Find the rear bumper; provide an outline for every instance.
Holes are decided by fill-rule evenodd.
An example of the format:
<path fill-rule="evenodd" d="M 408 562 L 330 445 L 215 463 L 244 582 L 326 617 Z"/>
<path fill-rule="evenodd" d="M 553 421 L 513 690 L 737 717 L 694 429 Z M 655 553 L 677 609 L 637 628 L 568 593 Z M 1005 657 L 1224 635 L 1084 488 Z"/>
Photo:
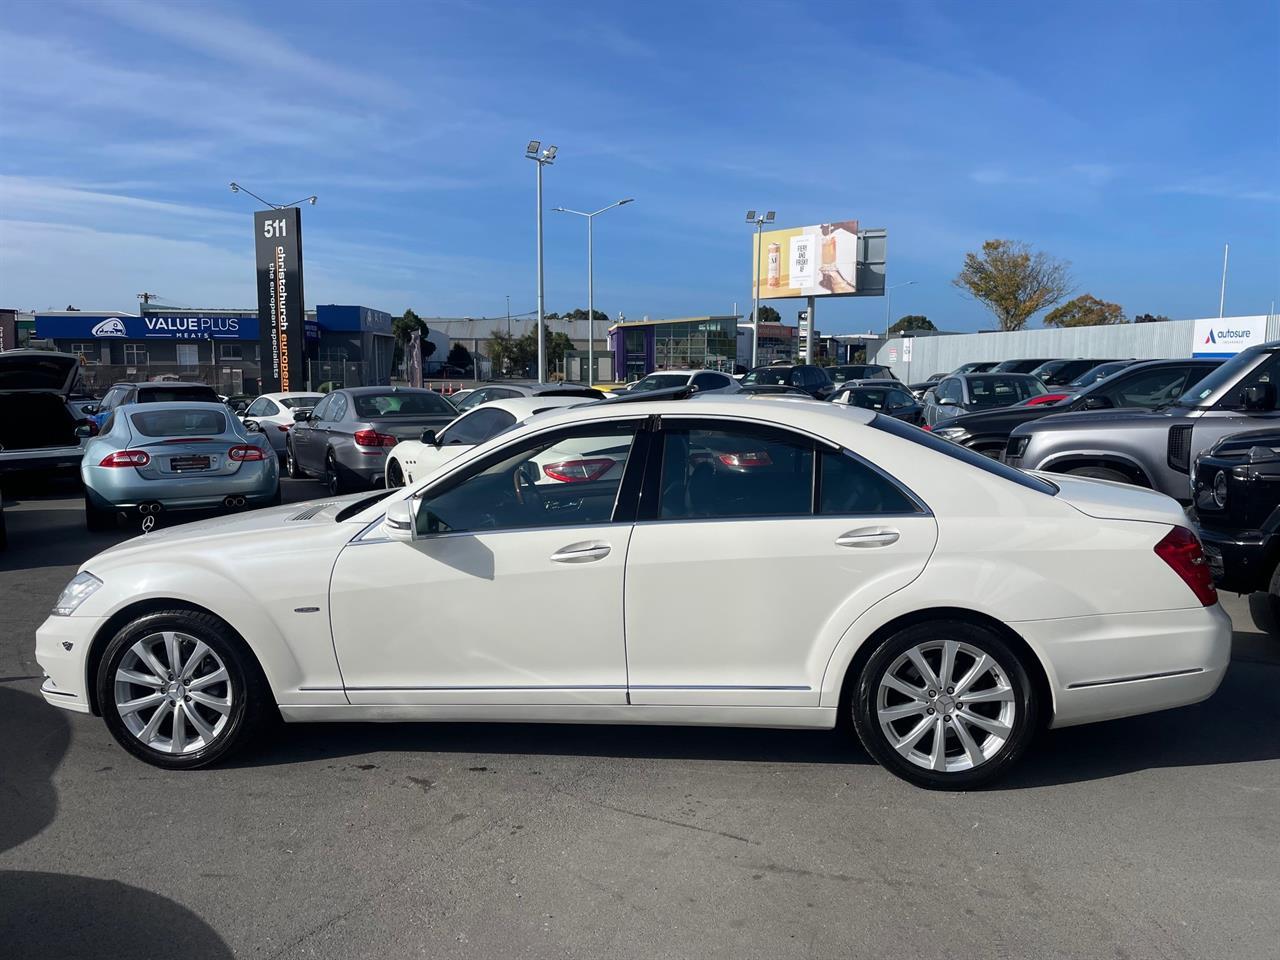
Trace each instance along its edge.
<path fill-rule="evenodd" d="M 133 468 L 111 468 L 87 467 L 82 469 L 82 476 L 87 491 L 100 506 L 129 510 L 144 503 L 160 502 L 166 509 L 197 509 L 221 505 L 227 496 L 244 496 L 248 503 L 268 502 L 275 497 L 279 481 L 279 461 L 272 456 L 265 460 L 243 463 L 235 474 L 209 477 L 186 476 L 151 480 L 140 477 Z"/>
<path fill-rule="evenodd" d="M 1040 655 L 1052 686 L 1054 714 L 1051 726 L 1062 727 L 1141 714 L 1200 702 L 1216 692 L 1231 658 L 1232 625 L 1220 605 L 1179 610 L 1033 621 L 1010 624 Z"/>
<path fill-rule="evenodd" d="M 348 447 L 338 449 L 336 455 L 339 465 L 350 475 L 354 476 L 371 486 L 381 485 L 384 480 L 388 452 L 395 448 L 377 447 L 362 448 L 353 444 Z"/>

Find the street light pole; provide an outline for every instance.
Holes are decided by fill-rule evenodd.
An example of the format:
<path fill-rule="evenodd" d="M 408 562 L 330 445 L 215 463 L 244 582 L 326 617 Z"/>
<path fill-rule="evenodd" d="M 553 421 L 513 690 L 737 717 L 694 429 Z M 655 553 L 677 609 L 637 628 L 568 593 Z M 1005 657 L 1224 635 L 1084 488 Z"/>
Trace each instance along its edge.
<path fill-rule="evenodd" d="M 772 223 L 775 218 L 775 211 L 768 211 L 762 216 L 757 216 L 756 210 L 748 210 L 746 218 L 746 222 L 755 224 L 757 231 L 755 245 L 753 299 L 752 344 L 751 367 L 758 367 L 759 325 L 759 312 L 760 308 L 759 297 L 760 266 L 762 239 L 762 228 L 765 223 Z"/>
<path fill-rule="evenodd" d="M 543 167 L 553 163 L 557 152 L 557 147 L 553 145 L 542 150 L 540 140 L 531 140 L 526 147 L 526 158 L 534 160 L 537 165 L 536 197 L 537 211 L 536 217 L 537 303 L 537 381 L 540 385 L 545 382 L 544 290 L 543 247 L 543 208 L 542 195 Z"/>
<path fill-rule="evenodd" d="M 299 205 L 303 203 L 316 204 L 318 198 L 315 194 L 287 204 L 275 204 L 268 201 L 236 182 L 232 181 L 229 186 L 232 193 L 237 193 L 242 192 L 247 194 L 265 205 L 274 209 L 281 210 Z"/>
<path fill-rule="evenodd" d="M 1229 243 L 1224 244 L 1224 254 L 1221 285 L 1220 292 L 1219 319 L 1223 318 L 1225 301 L 1225 289 L 1227 277 L 1227 273 L 1229 249 Z"/>
<path fill-rule="evenodd" d="M 635 198 L 626 198 L 589 213 L 562 207 L 554 208 L 553 212 L 562 212 L 576 215 L 586 218 L 588 227 L 588 334 L 588 370 L 587 385 L 592 386 L 594 382 L 594 311 L 593 288 L 593 222 L 595 217 L 611 209 L 633 202 Z"/>
<path fill-rule="evenodd" d="M 885 341 L 887 343 L 889 336 L 889 329 L 891 324 L 890 317 L 891 291 L 897 288 L 916 284 L 916 281 L 907 281 L 886 288 L 885 294 L 886 298 Z"/>

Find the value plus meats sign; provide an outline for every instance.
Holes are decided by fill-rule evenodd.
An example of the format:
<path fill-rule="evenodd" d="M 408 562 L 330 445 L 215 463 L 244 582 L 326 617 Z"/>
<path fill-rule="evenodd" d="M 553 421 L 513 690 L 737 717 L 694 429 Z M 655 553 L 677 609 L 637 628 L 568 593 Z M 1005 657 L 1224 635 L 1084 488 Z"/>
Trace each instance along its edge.
<path fill-rule="evenodd" d="M 300 211 L 297 207 L 258 212 L 254 214 L 260 339 L 262 351 L 261 392 L 280 392 L 304 389 L 306 379 L 302 258 L 301 253 Z"/>

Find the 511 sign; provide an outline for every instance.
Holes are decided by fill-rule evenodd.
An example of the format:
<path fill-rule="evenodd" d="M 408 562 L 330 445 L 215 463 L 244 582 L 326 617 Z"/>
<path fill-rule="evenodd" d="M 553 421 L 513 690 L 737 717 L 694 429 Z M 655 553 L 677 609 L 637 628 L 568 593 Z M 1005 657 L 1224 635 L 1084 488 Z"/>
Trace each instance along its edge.
<path fill-rule="evenodd" d="M 303 285 L 299 208 L 255 212 L 255 244 L 260 338 L 262 363 L 261 392 L 284 392 L 304 389 L 306 380 Z"/>

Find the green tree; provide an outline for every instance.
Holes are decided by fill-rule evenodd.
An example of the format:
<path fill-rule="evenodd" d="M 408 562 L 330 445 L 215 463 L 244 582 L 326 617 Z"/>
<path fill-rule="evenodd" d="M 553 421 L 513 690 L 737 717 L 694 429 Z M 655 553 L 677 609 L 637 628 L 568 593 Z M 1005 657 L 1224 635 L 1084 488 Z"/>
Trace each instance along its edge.
<path fill-rule="evenodd" d="M 1134 317 L 1134 323 L 1161 322 L 1167 322 L 1170 318 L 1163 315 L 1153 315 L 1149 313 L 1143 313 Z"/>
<path fill-rule="evenodd" d="M 760 307 L 760 319 L 762 323 L 782 323 L 781 316 L 775 308 L 763 303 Z"/>
<path fill-rule="evenodd" d="M 1022 330 L 1033 315 L 1056 304 L 1070 291 L 1072 283 L 1069 273 L 1069 263 L 1057 259 L 1022 242 L 996 239 L 984 242 L 981 252 L 967 252 L 961 271 L 953 281 L 954 285 L 988 307 L 998 319 L 1002 331 Z"/>
<path fill-rule="evenodd" d="M 492 334 L 489 344 L 489 351 L 495 373 L 506 375 L 512 375 L 519 371 L 522 349 L 521 342 L 524 338 L 518 338 L 508 332 L 496 331 Z"/>
<path fill-rule="evenodd" d="M 472 357 L 467 347 L 460 342 L 455 342 L 447 355 L 445 362 L 451 366 L 464 370 L 469 369 L 472 365 Z"/>
<path fill-rule="evenodd" d="M 414 330 L 420 332 L 422 357 L 426 359 L 436 351 L 436 345 L 428 339 L 430 331 L 426 323 L 411 309 L 407 309 L 402 316 L 394 318 L 392 322 L 392 331 L 394 339 L 393 364 L 403 367 L 406 347 Z"/>
<path fill-rule="evenodd" d="M 904 315 L 889 328 L 889 335 L 892 336 L 910 330 L 919 330 L 936 331 L 936 326 L 923 315 Z"/>
<path fill-rule="evenodd" d="M 1086 293 L 1071 300 L 1047 314 L 1044 320 L 1045 327 L 1074 327 L 1122 324 L 1126 322 L 1123 309 L 1120 305 L 1104 301 Z"/>

